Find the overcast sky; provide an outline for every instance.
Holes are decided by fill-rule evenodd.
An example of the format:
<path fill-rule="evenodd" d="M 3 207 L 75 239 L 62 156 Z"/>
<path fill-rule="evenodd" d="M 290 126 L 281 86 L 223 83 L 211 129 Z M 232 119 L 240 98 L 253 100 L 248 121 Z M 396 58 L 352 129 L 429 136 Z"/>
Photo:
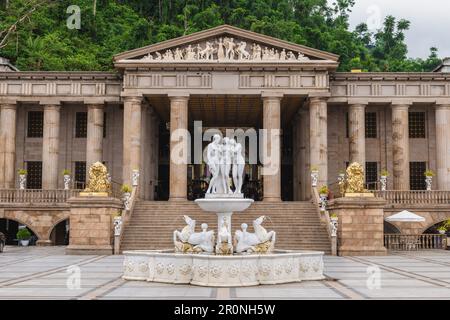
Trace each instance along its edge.
<path fill-rule="evenodd" d="M 411 22 L 411 26 L 406 35 L 406 40 L 408 45 L 410 57 L 427 57 L 429 53 L 429 48 L 433 46 L 439 48 L 439 57 L 450 57 L 450 0 L 357 0 L 350 16 L 350 20 L 352 31 L 357 24 L 368 21 L 369 25 L 377 26 L 380 15 L 382 20 L 387 15 L 392 15 L 398 18 L 405 18 Z M 333 0 L 328 1 L 333 2 Z"/>

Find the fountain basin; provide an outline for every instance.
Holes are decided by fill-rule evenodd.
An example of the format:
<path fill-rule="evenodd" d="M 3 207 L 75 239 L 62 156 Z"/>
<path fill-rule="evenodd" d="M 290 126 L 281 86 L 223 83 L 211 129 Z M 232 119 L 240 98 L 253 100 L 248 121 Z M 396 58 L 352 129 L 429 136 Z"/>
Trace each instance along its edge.
<path fill-rule="evenodd" d="M 195 202 L 202 210 L 209 212 L 222 213 L 240 212 L 246 210 L 254 201 L 253 199 L 241 198 L 224 198 L 219 197 L 215 198 L 196 199 Z"/>
<path fill-rule="evenodd" d="M 271 254 L 258 255 L 258 254 L 222 256 L 218 255 L 196 254 L 187 254 L 175 253 L 171 250 L 137 250 L 124 252 L 123 279 L 178 284 L 190 284 L 211 287 L 233 287 L 252 286 L 266 284 L 278 284 L 296 282 L 307 280 L 321 280 L 325 278 L 323 274 L 323 252 L 313 251 L 302 251 L 276 250 Z"/>

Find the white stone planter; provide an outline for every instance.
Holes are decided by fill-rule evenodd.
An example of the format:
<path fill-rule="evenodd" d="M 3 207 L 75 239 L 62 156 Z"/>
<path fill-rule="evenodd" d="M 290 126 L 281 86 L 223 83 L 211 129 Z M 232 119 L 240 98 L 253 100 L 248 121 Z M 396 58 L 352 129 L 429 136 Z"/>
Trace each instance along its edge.
<path fill-rule="evenodd" d="M 126 192 L 124 193 L 123 194 L 123 201 L 125 210 L 130 210 L 130 205 L 131 205 L 130 201 L 131 197 L 131 193 L 130 192 Z"/>
<path fill-rule="evenodd" d="M 338 221 L 338 217 L 330 217 L 330 220 L 333 222 L 337 222 Z"/>
<path fill-rule="evenodd" d="M 438 230 L 439 234 L 443 235 L 446 234 L 446 230 Z"/>
<path fill-rule="evenodd" d="M 122 218 L 121 216 L 117 216 L 115 217 L 114 218 L 114 234 L 115 236 L 119 236 L 121 235 L 122 225 Z"/>
<path fill-rule="evenodd" d="M 21 247 L 22 246 L 27 247 L 29 244 L 30 240 L 29 239 L 27 240 L 20 240 Z"/>
<path fill-rule="evenodd" d="M 386 191 L 387 189 L 387 176 L 382 176 L 380 177 L 381 191 Z"/>
<path fill-rule="evenodd" d="M 26 175 L 19 175 L 19 189 L 21 190 L 25 190 L 26 188 L 26 182 L 27 180 Z"/>
<path fill-rule="evenodd" d="M 431 191 L 432 189 L 432 181 L 433 177 L 431 176 L 426 176 L 425 181 L 426 185 L 426 189 L 427 191 Z"/>
<path fill-rule="evenodd" d="M 317 187 L 318 183 L 319 173 L 318 171 L 311 171 L 311 183 L 312 187 Z"/>
<path fill-rule="evenodd" d="M 320 194 L 320 199 L 321 211 L 326 211 L 327 200 L 328 196 L 327 194 Z"/>
<path fill-rule="evenodd" d="M 64 184 L 64 190 L 70 190 L 70 185 L 71 179 L 70 175 L 65 175 L 63 176 Z"/>
<path fill-rule="evenodd" d="M 124 251 L 124 269 L 123 280 L 136 280 L 167 283 L 190 284 L 211 287 L 234 287 L 251 286 L 263 284 L 277 284 L 295 282 L 306 280 L 324 280 L 323 269 L 323 252 L 305 251 L 290 251 L 278 250 L 274 254 L 258 255 L 234 255 L 230 256 L 174 253 L 169 250 L 136 250 L 138 251 Z"/>

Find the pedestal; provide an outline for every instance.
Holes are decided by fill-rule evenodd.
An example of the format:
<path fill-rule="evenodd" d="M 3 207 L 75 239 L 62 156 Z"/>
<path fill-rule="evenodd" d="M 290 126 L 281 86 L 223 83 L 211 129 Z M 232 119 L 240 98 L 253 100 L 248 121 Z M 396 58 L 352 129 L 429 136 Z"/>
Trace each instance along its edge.
<path fill-rule="evenodd" d="M 384 207 L 386 202 L 383 198 L 369 197 L 346 197 L 330 201 L 328 206 L 330 212 L 338 215 L 340 222 L 338 228 L 338 254 L 341 256 L 363 256 L 386 255 L 387 251 L 384 245 Z"/>
<path fill-rule="evenodd" d="M 107 197 L 89 196 L 70 198 L 68 202 L 70 206 L 70 234 L 69 245 L 66 249 L 66 254 L 77 254 L 109 255 L 113 254 L 114 222 L 114 217 L 118 210 L 122 209 L 122 202 L 118 199 Z"/>

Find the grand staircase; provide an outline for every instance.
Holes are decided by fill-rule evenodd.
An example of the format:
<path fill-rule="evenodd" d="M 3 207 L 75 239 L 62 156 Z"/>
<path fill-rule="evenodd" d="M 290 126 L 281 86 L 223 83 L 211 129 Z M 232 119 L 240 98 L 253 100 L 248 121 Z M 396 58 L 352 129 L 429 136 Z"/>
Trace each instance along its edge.
<path fill-rule="evenodd" d="M 325 225 L 321 223 L 314 205 L 310 202 L 289 202 L 273 203 L 255 202 L 249 209 L 242 213 L 234 213 L 232 221 L 232 234 L 235 230 L 240 229 L 240 225 L 245 222 L 249 225 L 248 232 L 253 232 L 252 221 L 263 214 L 268 218 L 263 225 L 268 231 L 273 230 L 277 231 L 276 248 L 283 249 L 310 250 L 318 250 L 330 255 L 331 245 Z M 205 213 L 193 202 L 172 202 L 138 201 L 135 206 L 130 222 L 125 228 L 121 244 L 121 251 L 130 250 L 161 249 L 173 248 L 173 230 L 181 230 L 185 225 L 183 215 L 187 215 L 196 220 L 196 233 L 201 231 L 201 223 L 207 222 L 210 229 L 217 230 L 217 219 L 215 213 Z"/>

